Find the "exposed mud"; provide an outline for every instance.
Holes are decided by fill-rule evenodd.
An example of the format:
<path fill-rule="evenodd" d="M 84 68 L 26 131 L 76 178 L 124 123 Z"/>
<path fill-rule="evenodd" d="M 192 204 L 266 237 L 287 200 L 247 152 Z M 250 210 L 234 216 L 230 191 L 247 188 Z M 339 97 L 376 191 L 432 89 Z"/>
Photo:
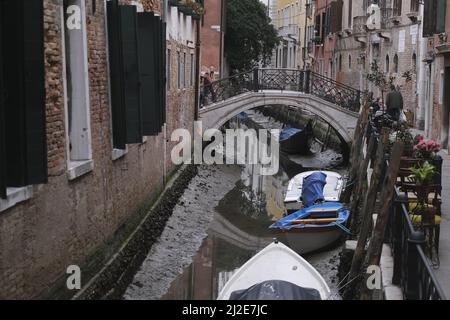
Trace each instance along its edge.
<path fill-rule="evenodd" d="M 172 281 L 190 264 L 206 237 L 209 225 L 214 218 L 215 208 L 228 192 L 234 188 L 239 179 L 240 167 L 223 165 L 221 166 L 201 166 L 197 175 L 191 182 L 176 206 L 160 238 L 154 245 L 124 295 L 124 299 L 160 299 L 168 290 Z"/>

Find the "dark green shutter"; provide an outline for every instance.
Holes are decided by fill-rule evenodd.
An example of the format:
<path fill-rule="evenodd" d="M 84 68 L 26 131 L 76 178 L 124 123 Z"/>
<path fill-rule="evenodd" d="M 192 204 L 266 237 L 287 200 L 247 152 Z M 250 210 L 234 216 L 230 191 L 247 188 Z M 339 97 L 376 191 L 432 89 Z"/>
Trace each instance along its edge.
<path fill-rule="evenodd" d="M 162 46 L 161 51 L 162 63 L 161 67 L 162 81 L 162 107 L 161 105 L 162 111 L 162 123 L 164 124 L 166 121 L 166 84 L 167 80 L 166 67 L 167 62 L 166 53 L 167 49 L 166 36 L 167 25 L 166 23 L 162 23 Z"/>
<path fill-rule="evenodd" d="M 446 12 L 447 0 L 438 0 L 437 3 L 437 16 L 436 29 L 436 33 L 443 33 L 445 32 L 446 20 Z"/>
<path fill-rule="evenodd" d="M 24 79 L 25 99 L 26 142 L 27 148 L 27 168 L 28 184 L 37 184 L 47 182 L 47 149 L 45 101 L 45 72 L 44 59 L 43 1 L 39 0 L 26 0 L 24 8 L 24 55 L 25 75 Z"/>
<path fill-rule="evenodd" d="M 142 129 L 141 118 L 140 89 L 138 52 L 137 29 L 137 17 L 136 6 L 119 6 L 121 25 L 122 47 L 123 61 L 125 106 L 126 114 L 126 143 L 141 143 L 143 135 Z"/>
<path fill-rule="evenodd" d="M 427 0 L 425 1 L 424 2 L 424 11 L 423 32 L 423 37 L 431 37 L 435 33 L 436 27 L 436 19 L 437 15 L 436 11 L 437 7 L 437 0 Z"/>
<path fill-rule="evenodd" d="M 125 101 L 123 87 L 124 89 L 124 80 L 122 54 L 121 37 L 120 18 L 118 2 L 117 0 L 107 1 L 108 39 L 109 62 L 110 72 L 111 102 L 113 141 L 114 148 L 121 149 L 126 149 L 126 122 Z"/>
<path fill-rule="evenodd" d="M 154 25 L 154 14 L 149 12 L 140 12 L 138 16 L 139 54 L 140 79 L 141 83 L 141 95 L 142 117 L 143 134 L 147 136 L 155 135 L 159 132 L 156 129 L 156 111 L 157 107 L 156 100 L 156 80 L 157 82 L 155 65 L 156 35 Z"/>
<path fill-rule="evenodd" d="M 158 133 L 161 132 L 162 120 L 162 93 L 161 95 L 162 88 L 162 84 L 161 65 L 162 61 L 161 54 L 161 42 L 162 44 L 161 35 L 161 21 L 159 17 L 155 17 L 154 20 L 156 39 L 155 57 L 156 75 L 157 80 L 156 83 L 156 103 L 157 107 L 156 118 L 157 116 L 156 128 Z"/>
<path fill-rule="evenodd" d="M 5 130 L 4 107 L 5 109 L 4 100 L 3 75 L 3 53 L 2 49 L 3 29 L 4 29 L 2 23 L 4 21 L 3 14 L 3 2 L 0 1 L 0 198 L 6 198 L 6 165 L 5 142 Z"/>
<path fill-rule="evenodd" d="M 30 184 L 45 183 L 47 179 L 47 161 L 45 120 L 45 86 L 44 63 L 43 28 L 43 3 L 39 0 L 8 0 L 4 2 L 5 15 L 3 20 L 8 31 L 3 33 L 3 39 L 4 79 L 8 79 L 4 82 L 5 94 L 5 130 L 8 135 L 6 141 L 7 181 L 8 186 L 18 187 Z"/>

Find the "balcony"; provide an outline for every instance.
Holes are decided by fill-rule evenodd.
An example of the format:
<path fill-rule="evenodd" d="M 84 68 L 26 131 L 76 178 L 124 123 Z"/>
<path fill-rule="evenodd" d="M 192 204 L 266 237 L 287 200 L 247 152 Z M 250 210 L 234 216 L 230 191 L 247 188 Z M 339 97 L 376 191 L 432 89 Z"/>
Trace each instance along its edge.
<path fill-rule="evenodd" d="M 357 16 L 353 18 L 353 35 L 356 41 L 357 41 L 361 43 L 367 43 L 367 28 L 366 30 L 367 17 L 365 16 Z"/>
<path fill-rule="evenodd" d="M 295 38 L 297 41 L 298 34 L 298 30 L 297 25 L 292 24 L 288 24 L 290 25 L 284 26 L 279 28 L 278 31 L 279 36 L 286 38 Z"/>
<path fill-rule="evenodd" d="M 380 37 L 389 40 L 391 39 L 391 30 L 393 26 L 393 8 L 382 8 L 380 9 L 381 17 L 381 23 L 380 25 L 381 27 L 378 33 Z"/>
<path fill-rule="evenodd" d="M 419 0 L 411 0 L 409 13 L 407 13 L 407 16 L 412 22 L 417 23 L 419 20 Z"/>

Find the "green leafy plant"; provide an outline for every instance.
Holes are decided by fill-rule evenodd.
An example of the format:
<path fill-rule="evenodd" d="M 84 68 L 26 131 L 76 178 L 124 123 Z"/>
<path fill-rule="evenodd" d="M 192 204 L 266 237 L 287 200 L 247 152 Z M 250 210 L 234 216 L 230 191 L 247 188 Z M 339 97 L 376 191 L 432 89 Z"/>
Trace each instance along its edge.
<path fill-rule="evenodd" d="M 429 185 L 433 180 L 436 174 L 436 168 L 428 162 L 425 162 L 423 165 L 415 168 L 410 168 L 410 169 L 414 176 L 417 185 L 426 186 L 424 185 Z"/>

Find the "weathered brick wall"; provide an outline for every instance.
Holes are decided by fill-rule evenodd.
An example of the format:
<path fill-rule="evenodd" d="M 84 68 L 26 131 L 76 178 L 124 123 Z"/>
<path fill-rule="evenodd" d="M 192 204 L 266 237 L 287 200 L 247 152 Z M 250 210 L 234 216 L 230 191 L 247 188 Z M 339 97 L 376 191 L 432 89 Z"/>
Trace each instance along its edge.
<path fill-rule="evenodd" d="M 164 150 L 163 133 L 156 137 L 150 137 L 142 144 L 129 145 L 128 155 L 112 162 L 111 123 L 105 26 L 103 1 L 97 0 L 96 12 L 93 14 L 91 1 L 86 1 L 88 40 L 88 51 L 92 144 L 94 167 L 93 171 L 73 181 L 69 181 L 66 174 L 67 167 L 64 117 L 63 68 L 61 38 L 61 0 L 44 0 L 45 12 L 45 54 L 47 102 L 47 127 L 49 178 L 49 184 L 34 186 L 32 198 L 0 214 L 0 298 L 29 298 L 36 297 L 53 285 L 58 278 L 64 275 L 69 264 L 78 264 L 83 268 L 88 258 L 104 246 L 143 203 L 162 184 L 164 172 L 164 151 L 170 156 L 170 149 Z M 169 130 L 182 126 L 191 128 L 194 112 L 192 89 L 185 92 L 171 92 L 167 99 L 167 119 Z M 145 10 L 161 8 L 159 1 L 143 1 Z M 176 72 L 176 64 L 172 63 L 172 73 Z M 172 168 L 169 157 L 168 168 Z"/>

